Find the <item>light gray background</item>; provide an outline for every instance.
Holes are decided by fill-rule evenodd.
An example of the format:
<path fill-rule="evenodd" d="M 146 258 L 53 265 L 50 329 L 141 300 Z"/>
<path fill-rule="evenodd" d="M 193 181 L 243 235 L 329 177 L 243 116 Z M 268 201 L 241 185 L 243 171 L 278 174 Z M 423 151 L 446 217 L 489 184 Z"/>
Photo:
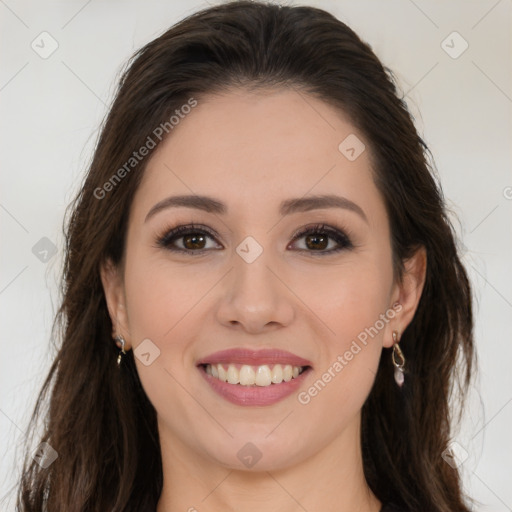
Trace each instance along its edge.
<path fill-rule="evenodd" d="M 19 459 L 28 416 L 54 353 L 50 340 L 50 326 L 58 304 L 57 284 L 63 256 L 62 222 L 65 208 L 80 184 L 97 136 L 97 129 L 111 100 L 119 70 L 131 53 L 186 15 L 208 5 L 206 1 L 44 1 L 0 0 L 0 89 L 1 141 L 0 216 L 1 241 L 0 264 L 0 433 L 0 498 L 7 493 L 16 479 L 13 466 Z M 453 438 L 469 454 L 462 464 L 465 489 L 483 504 L 476 510 L 499 512 L 512 510 L 512 380 L 510 368 L 512 357 L 512 271 L 511 211 L 512 207 L 511 140 L 512 131 L 511 50 L 511 0 L 453 1 L 400 0 L 326 1 L 308 3 L 328 10 L 352 27 L 397 75 L 420 132 L 433 152 L 448 203 L 461 221 L 455 224 L 465 248 L 465 257 L 475 290 L 476 338 L 481 370 L 463 427 Z M 46 264 L 31 249 L 45 236 L 58 248 Z M 32 49 L 31 44 L 49 49 L 51 40 L 40 33 L 47 31 L 59 46 L 46 60 Z M 458 54 L 464 42 L 449 35 L 456 30 L 470 46 L 455 60 L 442 47 L 448 45 Z"/>

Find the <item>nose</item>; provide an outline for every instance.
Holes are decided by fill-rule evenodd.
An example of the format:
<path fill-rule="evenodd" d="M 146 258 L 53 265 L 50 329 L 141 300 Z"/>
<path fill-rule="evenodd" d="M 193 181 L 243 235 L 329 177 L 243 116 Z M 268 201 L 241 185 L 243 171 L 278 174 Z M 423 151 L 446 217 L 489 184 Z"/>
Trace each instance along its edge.
<path fill-rule="evenodd" d="M 224 325 L 232 328 L 237 327 L 251 334 L 255 334 L 281 328 L 290 324 L 294 317 L 293 294 L 287 286 L 285 277 L 279 265 L 267 255 L 269 251 L 263 250 L 259 257 L 250 263 L 246 261 L 235 252 L 233 256 L 233 267 L 223 281 L 217 315 L 218 320 Z"/>

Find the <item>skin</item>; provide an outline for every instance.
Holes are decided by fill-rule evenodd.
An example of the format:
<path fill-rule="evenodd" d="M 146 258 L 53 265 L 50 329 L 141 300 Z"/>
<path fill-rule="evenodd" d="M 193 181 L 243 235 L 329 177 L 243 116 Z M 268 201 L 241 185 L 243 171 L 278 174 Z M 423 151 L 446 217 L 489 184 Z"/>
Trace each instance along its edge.
<path fill-rule="evenodd" d="M 148 367 L 135 358 L 142 385 L 157 411 L 165 482 L 156 512 L 240 510 L 293 512 L 298 510 L 379 511 L 381 504 L 368 487 L 363 472 L 360 442 L 360 411 L 372 387 L 383 347 L 393 346 L 392 330 L 402 333 L 412 319 L 423 288 L 426 256 L 422 248 L 406 264 L 406 273 L 401 283 L 394 280 L 388 220 L 383 200 L 371 177 L 369 144 L 341 113 L 319 100 L 291 89 L 251 93 L 237 89 L 202 99 L 154 152 L 131 206 L 124 259 L 119 269 L 106 262 L 102 269 L 102 279 L 115 332 L 124 335 L 127 350 L 134 349 L 148 337 L 161 353 Z M 308 390 L 365 329 L 372 325 L 398 301 L 402 308 L 379 331 L 307 405 L 300 404 L 295 393 L 274 405 L 245 407 L 229 403 L 210 389 L 196 367 L 197 360 L 219 350 L 237 347 L 286 349 L 311 361 L 313 369 L 299 391 Z M 216 237 L 204 239 L 202 255 L 179 254 L 157 246 L 156 239 L 170 228 L 195 222 L 211 229 Z M 360 205 L 368 221 L 349 209 L 330 208 L 279 216 L 278 205 L 282 200 L 316 194 L 338 194 Z M 198 194 L 211 196 L 227 204 L 228 213 L 221 215 L 184 207 L 163 209 L 145 221 L 150 208 L 169 195 Z M 298 229 L 317 223 L 347 230 L 354 247 L 328 254 L 338 243 L 330 237 L 329 246 L 318 249 L 304 237 L 292 239 Z M 367 147 L 355 161 L 349 161 L 337 148 L 349 134 L 355 134 Z M 263 249 L 262 255 L 249 264 L 234 251 L 246 236 L 252 236 Z M 263 456 L 251 469 L 243 466 L 236 454 L 247 442 L 255 444 Z M 188 242 L 182 236 L 174 241 L 179 248 Z"/>

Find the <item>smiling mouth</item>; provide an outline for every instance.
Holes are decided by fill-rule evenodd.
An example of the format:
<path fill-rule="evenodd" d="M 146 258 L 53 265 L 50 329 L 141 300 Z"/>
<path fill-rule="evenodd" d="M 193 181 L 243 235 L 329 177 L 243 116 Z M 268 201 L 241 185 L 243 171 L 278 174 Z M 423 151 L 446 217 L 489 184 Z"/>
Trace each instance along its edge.
<path fill-rule="evenodd" d="M 288 382 L 296 378 L 311 367 L 309 366 L 300 366 L 276 364 L 269 364 L 255 366 L 251 365 L 230 363 L 224 363 L 220 364 L 202 364 L 200 365 L 205 373 L 218 380 L 234 385 L 267 387 L 273 385 L 278 385 L 284 382 Z"/>

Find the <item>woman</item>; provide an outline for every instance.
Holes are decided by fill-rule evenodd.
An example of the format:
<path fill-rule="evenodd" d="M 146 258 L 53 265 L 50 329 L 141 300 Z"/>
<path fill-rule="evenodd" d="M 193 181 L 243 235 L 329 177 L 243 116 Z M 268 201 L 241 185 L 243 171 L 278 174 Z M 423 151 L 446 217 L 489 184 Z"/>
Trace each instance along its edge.
<path fill-rule="evenodd" d="M 324 11 L 309 7 L 284 7 L 241 1 L 207 9 L 187 18 L 140 50 L 125 73 L 103 128 L 86 180 L 72 207 L 68 225 L 63 300 L 58 319 L 62 320 L 62 346 L 43 387 L 33 421 L 49 393 L 45 432 L 35 458 L 28 452 L 19 494 L 19 511 L 144 511 L 153 512 L 242 510 L 431 511 L 469 511 L 456 465 L 447 463 L 451 430 L 450 389 L 469 384 L 475 362 L 470 284 L 458 253 L 439 184 L 433 178 L 427 159 L 428 149 L 416 131 L 404 101 L 397 96 L 392 74 L 350 28 Z"/>

